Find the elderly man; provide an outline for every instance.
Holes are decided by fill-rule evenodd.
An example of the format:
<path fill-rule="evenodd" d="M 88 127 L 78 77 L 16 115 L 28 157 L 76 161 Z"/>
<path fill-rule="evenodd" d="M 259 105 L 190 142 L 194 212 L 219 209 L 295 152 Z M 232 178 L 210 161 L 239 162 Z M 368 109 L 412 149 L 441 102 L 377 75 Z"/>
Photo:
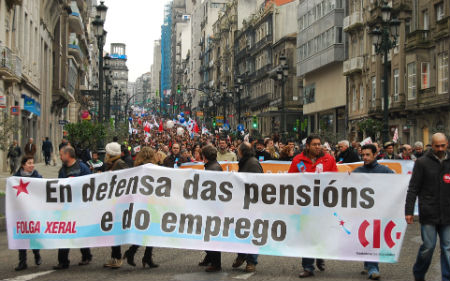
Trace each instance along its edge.
<path fill-rule="evenodd" d="M 25 145 L 24 149 L 24 153 L 25 155 L 29 155 L 34 157 L 36 153 L 36 144 L 35 146 L 33 138 L 29 138 L 29 140 L 27 144 Z"/>
<path fill-rule="evenodd" d="M 361 160 L 360 159 L 356 151 L 349 145 L 349 141 L 345 140 L 343 140 L 338 143 L 338 147 L 340 152 L 335 161 L 339 163 L 339 164 L 350 163 L 358 162 Z"/>
<path fill-rule="evenodd" d="M 414 150 L 413 154 L 416 158 L 417 159 L 423 156 L 424 154 L 424 146 L 422 142 L 418 141 L 419 142 L 415 142 L 414 146 Z"/>
<path fill-rule="evenodd" d="M 401 155 L 400 154 L 401 159 L 406 160 L 416 160 L 416 158 L 413 154 L 412 148 L 409 144 L 405 144 L 404 143 L 403 148 Z"/>
<path fill-rule="evenodd" d="M 423 243 L 419 249 L 416 261 L 413 268 L 414 277 L 416 281 L 423 281 L 430 265 L 437 240 L 439 234 L 442 281 L 450 281 L 450 190 L 450 160 L 447 149 L 448 147 L 448 139 L 443 133 L 437 133 L 432 136 L 432 150 L 425 153 L 425 155 L 417 160 L 414 167 L 410 181 L 407 194 L 405 208 L 405 219 L 408 224 L 412 224 L 414 219 L 414 210 L 417 197 L 419 201 L 419 218 Z"/>

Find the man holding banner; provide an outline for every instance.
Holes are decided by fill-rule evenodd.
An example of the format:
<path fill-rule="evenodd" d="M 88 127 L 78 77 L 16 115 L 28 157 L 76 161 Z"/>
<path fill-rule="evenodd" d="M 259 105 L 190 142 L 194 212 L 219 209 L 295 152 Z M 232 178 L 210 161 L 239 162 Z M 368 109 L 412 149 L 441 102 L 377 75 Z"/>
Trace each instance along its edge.
<path fill-rule="evenodd" d="M 311 173 L 334 172 L 338 172 L 335 160 L 330 154 L 324 154 L 322 148 L 321 138 L 315 135 L 311 135 L 306 140 L 306 146 L 305 150 L 294 158 L 289 169 L 288 173 Z M 305 278 L 314 276 L 314 269 L 315 271 L 314 263 L 315 259 L 311 258 L 302 258 L 302 266 L 304 270 L 299 276 L 301 278 Z M 324 271 L 325 269 L 324 259 L 317 259 L 316 265 L 320 271 Z"/>
<path fill-rule="evenodd" d="M 376 159 L 377 148 L 372 144 L 366 144 L 361 148 L 363 161 L 364 161 L 364 165 L 357 168 L 352 172 L 357 173 L 389 173 L 393 174 L 393 171 L 387 167 L 378 163 Z M 368 274 L 370 280 L 380 280 L 379 266 L 379 262 L 364 262 L 364 267 L 363 274 Z"/>
<path fill-rule="evenodd" d="M 255 155 L 254 151 L 251 144 L 247 142 L 243 142 L 239 147 L 238 152 L 239 160 L 240 158 L 239 165 L 239 172 L 250 173 L 264 173 L 262 167 L 259 162 Z M 232 266 L 234 268 L 239 268 L 246 260 L 247 264 L 245 270 L 247 272 L 255 272 L 257 263 L 258 255 L 256 254 L 251 254 L 239 253 Z"/>
<path fill-rule="evenodd" d="M 58 174 L 58 178 L 64 178 L 77 177 L 86 175 L 91 174 L 90 169 L 81 161 L 76 158 L 75 148 L 67 145 L 60 148 L 60 158 L 63 164 L 63 165 Z M 66 248 L 67 249 L 58 249 L 58 264 L 52 268 L 56 270 L 66 269 L 69 267 L 70 261 L 68 258 L 70 249 Z M 80 266 L 89 264 L 92 259 L 90 248 L 81 248 L 82 260 L 79 264 Z"/>

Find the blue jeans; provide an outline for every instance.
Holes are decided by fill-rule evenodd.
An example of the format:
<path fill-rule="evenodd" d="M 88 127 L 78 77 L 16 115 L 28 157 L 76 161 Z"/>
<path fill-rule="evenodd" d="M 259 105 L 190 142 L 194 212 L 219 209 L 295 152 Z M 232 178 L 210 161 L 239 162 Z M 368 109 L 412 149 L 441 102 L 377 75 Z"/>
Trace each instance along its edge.
<path fill-rule="evenodd" d="M 258 255 L 256 254 L 247 254 L 239 253 L 238 256 L 238 258 L 246 259 L 244 260 L 248 263 L 250 263 L 256 265 L 258 264 L 257 258 L 258 260 Z"/>
<path fill-rule="evenodd" d="M 421 225 L 421 234 L 423 243 L 419 249 L 416 261 L 413 268 L 413 272 L 416 279 L 424 279 L 427 271 L 431 263 L 434 250 L 436 245 L 437 239 L 437 235 L 439 235 L 440 242 L 441 256 L 440 254 L 442 281 L 450 281 L 450 225 Z"/>
<path fill-rule="evenodd" d="M 368 272 L 368 274 L 369 276 L 373 274 L 374 273 L 379 273 L 379 263 L 377 262 L 364 262 L 364 267 Z"/>

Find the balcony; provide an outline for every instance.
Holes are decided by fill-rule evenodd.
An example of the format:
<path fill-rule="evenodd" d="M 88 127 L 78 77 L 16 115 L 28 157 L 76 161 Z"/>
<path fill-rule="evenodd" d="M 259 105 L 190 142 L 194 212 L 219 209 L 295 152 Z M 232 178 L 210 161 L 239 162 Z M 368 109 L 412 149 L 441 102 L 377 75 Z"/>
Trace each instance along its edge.
<path fill-rule="evenodd" d="M 79 41 L 75 33 L 71 33 L 69 38 L 68 51 L 69 55 L 73 56 L 76 59 L 77 63 L 82 63 L 84 56 L 82 51 L 80 47 Z"/>
<path fill-rule="evenodd" d="M 406 46 L 406 51 L 410 51 L 416 49 L 427 49 L 433 46 L 433 44 L 431 40 L 430 39 L 430 31 L 428 30 L 417 30 L 412 32 L 407 35 Z"/>
<path fill-rule="evenodd" d="M 78 6 L 77 1 L 73 0 L 72 0 L 70 5 L 72 13 L 69 16 L 69 28 L 71 32 L 74 32 L 78 34 L 83 34 L 84 30 L 84 26 L 80 12 Z"/>
<path fill-rule="evenodd" d="M 450 17 L 448 16 L 436 22 L 435 30 L 434 35 L 434 40 L 439 40 L 444 38 L 447 37 L 450 31 Z"/>
<path fill-rule="evenodd" d="M 268 74 L 272 69 L 272 64 L 270 63 L 266 65 L 259 69 L 255 72 L 255 80 L 258 80 Z"/>
<path fill-rule="evenodd" d="M 355 57 L 348 60 L 344 61 L 343 68 L 343 74 L 346 75 L 346 76 L 356 72 L 362 72 L 364 64 L 364 59 L 361 55 L 360 57 Z"/>
<path fill-rule="evenodd" d="M 268 35 L 264 37 L 253 45 L 251 48 L 251 51 L 257 51 L 261 49 L 267 45 L 268 44 L 272 44 L 273 39 L 273 35 L 271 34 Z"/>
<path fill-rule="evenodd" d="M 355 12 L 351 14 L 351 15 L 344 18 L 343 27 L 344 31 L 347 32 L 353 29 L 358 28 L 363 26 L 363 20 L 362 13 L 360 12 Z"/>
<path fill-rule="evenodd" d="M 5 81 L 20 82 L 22 74 L 22 60 L 8 48 L 0 45 L 0 75 Z"/>

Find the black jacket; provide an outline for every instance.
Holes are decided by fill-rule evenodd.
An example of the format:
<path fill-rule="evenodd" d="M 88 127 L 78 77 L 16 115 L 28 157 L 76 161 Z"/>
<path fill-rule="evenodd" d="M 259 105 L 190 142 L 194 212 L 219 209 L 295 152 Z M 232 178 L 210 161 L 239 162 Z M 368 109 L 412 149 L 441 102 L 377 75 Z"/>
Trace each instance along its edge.
<path fill-rule="evenodd" d="M 164 167 L 174 168 L 174 166 L 177 162 L 177 166 L 180 166 L 180 164 L 185 163 L 180 155 L 172 155 L 172 154 L 170 155 L 164 159 L 163 164 Z"/>
<path fill-rule="evenodd" d="M 238 172 L 257 173 L 263 173 L 263 169 L 257 158 L 253 157 L 248 157 L 250 158 L 244 158 L 239 161 L 239 168 Z"/>
<path fill-rule="evenodd" d="M 419 203 L 419 218 L 421 224 L 442 225 L 450 225 L 450 160 L 449 155 L 441 164 L 431 150 L 422 157 L 416 160 L 411 179 L 409 185 L 406 199 L 405 210 L 405 215 L 413 215 L 416 197 L 418 197 Z"/>
<path fill-rule="evenodd" d="M 350 163 L 359 162 L 361 161 L 357 153 L 353 148 L 349 147 L 348 149 L 343 152 L 341 152 L 338 156 L 336 160 L 337 163 Z"/>
<path fill-rule="evenodd" d="M 216 161 L 210 161 L 204 164 L 205 170 L 216 171 L 223 171 L 223 170 L 220 164 Z"/>
<path fill-rule="evenodd" d="M 42 178 L 42 175 L 39 174 L 37 170 L 34 170 L 30 176 L 27 177 L 38 178 Z M 21 172 L 22 168 L 21 168 L 13 175 L 19 177 L 24 177 L 21 174 Z"/>
<path fill-rule="evenodd" d="M 364 165 L 357 168 L 352 172 L 354 173 L 394 173 L 393 171 L 386 166 L 382 165 L 380 165 L 375 159 L 375 161 L 367 165 Z"/>
<path fill-rule="evenodd" d="M 53 147 L 51 142 L 49 140 L 45 140 L 42 145 L 42 151 L 45 153 L 49 154 L 53 151 Z"/>
<path fill-rule="evenodd" d="M 263 157 L 263 159 L 261 159 L 261 161 L 267 161 L 272 160 L 272 158 L 270 154 L 270 152 L 269 154 L 266 150 L 260 151 L 259 151 L 255 149 L 255 155 L 256 159 L 260 160 L 260 158 L 261 157 Z"/>

